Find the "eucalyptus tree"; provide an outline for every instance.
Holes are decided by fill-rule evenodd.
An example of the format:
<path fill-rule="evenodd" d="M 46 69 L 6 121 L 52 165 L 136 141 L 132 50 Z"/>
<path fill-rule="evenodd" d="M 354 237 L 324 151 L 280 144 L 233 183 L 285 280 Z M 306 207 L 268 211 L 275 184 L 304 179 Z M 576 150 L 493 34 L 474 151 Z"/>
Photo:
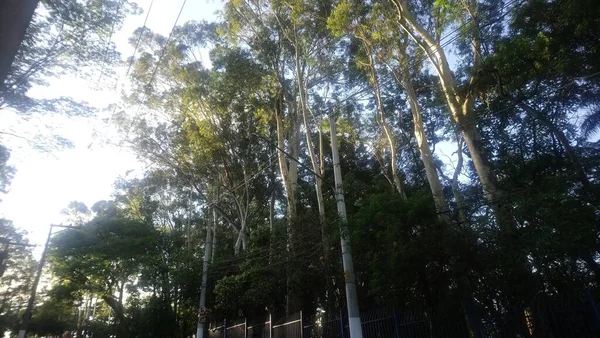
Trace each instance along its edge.
<path fill-rule="evenodd" d="M 366 68 L 373 88 L 378 115 L 377 121 L 381 125 L 387 139 L 391 154 L 392 172 L 394 183 L 398 191 L 402 191 L 400 181 L 396 171 L 396 153 L 398 148 L 397 137 L 386 121 L 386 106 L 382 97 L 382 82 L 390 82 L 394 80 L 403 88 L 412 114 L 414 133 L 421 159 L 437 210 L 442 219 L 447 218 L 448 214 L 448 207 L 429 142 L 425 129 L 419 101 L 413 82 L 421 69 L 421 58 L 406 36 L 393 29 L 395 18 L 390 17 L 389 4 L 375 4 L 371 6 L 361 5 L 350 2 L 339 2 L 329 20 L 330 28 L 338 34 L 350 33 L 362 43 L 365 61 L 356 61 Z M 402 109 L 402 107 L 392 107 L 392 109 Z M 385 79 L 381 80 L 385 73 Z"/>
<path fill-rule="evenodd" d="M 138 154 L 152 163 L 174 172 L 187 182 L 204 203 L 215 207 L 221 218 L 238 233 L 235 250 L 246 249 L 249 230 L 248 222 L 256 215 L 254 203 L 262 200 L 267 191 L 257 181 L 263 177 L 258 175 L 266 168 L 270 158 L 262 151 L 266 148 L 257 136 L 262 102 L 259 95 L 254 90 L 263 86 L 260 66 L 253 63 L 242 49 L 228 46 L 225 41 L 216 37 L 216 27 L 210 24 L 188 23 L 176 29 L 171 42 L 166 45 L 166 38 L 146 32 L 141 46 L 148 46 L 134 66 L 134 84 L 141 91 L 133 91 L 130 100 L 161 114 L 166 121 L 157 124 L 143 119 L 133 122 L 136 135 L 133 142 Z M 198 60 L 198 52 L 207 42 L 214 45 L 211 54 L 212 70 L 207 70 Z"/>
<path fill-rule="evenodd" d="M 230 1 L 225 4 L 223 14 L 229 24 L 228 29 L 224 31 L 225 36 L 232 40 L 234 44 L 249 52 L 253 59 L 264 70 L 264 83 L 266 91 L 264 113 L 270 120 L 274 121 L 276 137 L 276 150 L 279 166 L 279 172 L 284 187 L 287 206 L 288 229 L 291 248 L 294 247 L 295 228 L 293 224 L 298 214 L 297 190 L 298 186 L 298 160 L 300 151 L 302 115 L 299 111 L 297 90 L 288 76 L 295 73 L 293 58 L 290 52 L 289 40 L 280 22 L 284 19 L 285 6 L 276 7 L 276 2 Z"/>
<path fill-rule="evenodd" d="M 473 111 L 477 100 L 477 87 L 479 80 L 483 49 L 486 44 L 481 42 L 486 36 L 481 34 L 495 31 L 503 25 L 503 12 L 497 10 L 503 6 L 497 1 L 492 1 L 481 4 L 477 1 L 438 1 L 431 6 L 414 1 L 391 0 L 395 6 L 399 27 L 404 30 L 426 55 L 437 74 L 454 123 L 458 125 L 470 154 L 470 158 L 478 175 L 485 197 L 496 214 L 497 219 L 502 228 L 508 231 L 513 227 L 509 218 L 502 209 L 501 199 L 504 193 L 498 185 L 497 176 L 492 167 L 481 138 Z M 440 40 L 440 34 L 453 24 L 459 25 L 470 49 L 470 53 L 462 54 L 466 71 L 464 75 L 453 72 L 449 62 L 447 52 Z"/>

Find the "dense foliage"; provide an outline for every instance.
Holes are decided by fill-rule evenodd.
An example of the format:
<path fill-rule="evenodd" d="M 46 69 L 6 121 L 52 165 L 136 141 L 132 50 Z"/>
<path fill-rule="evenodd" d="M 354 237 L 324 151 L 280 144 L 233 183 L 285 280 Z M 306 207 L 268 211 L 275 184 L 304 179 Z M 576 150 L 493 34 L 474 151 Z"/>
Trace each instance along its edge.
<path fill-rule="evenodd" d="M 184 337 L 195 333 L 203 258 L 211 247 L 208 288 L 209 322 L 235 317 L 262 318 L 267 312 L 281 316 L 295 312 L 336 311 L 345 304 L 344 279 L 340 265 L 339 221 L 334 194 L 331 136 L 338 138 L 360 307 L 437 308 L 472 302 L 489 314 L 529 305 L 535 295 L 570 295 L 598 289 L 600 281 L 599 203 L 600 151 L 595 133 L 599 130 L 600 58 L 600 8 L 592 0 L 542 0 L 520 1 L 484 0 L 395 0 L 372 2 L 335 0 L 225 1 L 220 22 L 189 22 L 175 28 L 169 38 L 142 28 L 130 39 L 140 50 L 131 72 L 132 89 L 125 98 L 132 106 L 116 118 L 126 141 L 148 167 L 143 177 L 118 180 L 113 201 L 98 202 L 91 210 L 74 202 L 69 212 L 77 226 L 54 237 L 50 254 L 55 287 L 38 310 L 38 318 L 55 318 L 63 327 L 49 327 L 46 332 L 75 329 L 95 337 Z M 329 135 L 329 118 L 337 122 L 338 135 Z M 207 50 L 211 60 L 201 60 Z"/>

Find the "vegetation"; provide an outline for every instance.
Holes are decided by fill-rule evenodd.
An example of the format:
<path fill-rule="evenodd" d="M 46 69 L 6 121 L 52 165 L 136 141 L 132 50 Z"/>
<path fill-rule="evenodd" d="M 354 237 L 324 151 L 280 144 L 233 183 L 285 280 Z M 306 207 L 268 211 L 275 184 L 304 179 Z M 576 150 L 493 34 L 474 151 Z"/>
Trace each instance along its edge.
<path fill-rule="evenodd" d="M 345 304 L 344 278 L 340 264 L 340 232 L 334 190 L 331 136 L 338 140 L 360 307 L 445 308 L 470 300 L 489 314 L 527 306 L 536 294 L 567 296 L 600 289 L 599 203 L 600 197 L 600 150 L 596 133 L 600 128 L 600 8 L 591 0 L 448 0 L 328 1 L 324 0 L 254 1 L 224 1 L 221 22 L 189 22 L 174 28 L 171 37 L 138 29 L 130 41 L 140 49 L 130 74 L 132 90 L 124 98 L 132 107 L 116 117 L 125 141 L 148 166 L 143 177 L 118 180 L 113 200 L 97 202 L 91 209 L 74 202 L 68 212 L 77 227 L 53 236 L 49 251 L 53 288 L 36 309 L 33 325 L 40 335 L 72 330 L 95 337 L 187 337 L 196 331 L 203 258 L 208 247 L 212 256 L 208 270 L 208 321 L 235 317 L 337 310 Z M 338 135 L 329 135 L 329 118 L 337 123 Z M 208 50 L 211 62 L 201 62 L 201 52 Z M 101 6 L 114 6 L 115 1 L 96 1 Z M 1 179 L 12 173 L 2 165 Z"/>

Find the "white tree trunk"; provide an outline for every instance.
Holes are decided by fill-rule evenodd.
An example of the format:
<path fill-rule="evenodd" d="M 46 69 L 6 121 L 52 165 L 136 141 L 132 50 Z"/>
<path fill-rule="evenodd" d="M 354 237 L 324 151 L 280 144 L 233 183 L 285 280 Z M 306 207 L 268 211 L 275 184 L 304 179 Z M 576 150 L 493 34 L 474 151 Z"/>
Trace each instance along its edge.
<path fill-rule="evenodd" d="M 414 132 L 428 182 L 440 220 L 447 221 L 449 215 L 447 202 L 444 194 L 443 189 L 436 167 L 431 149 L 428 143 L 428 138 L 425 132 L 422 115 L 415 90 L 411 80 L 405 70 L 405 74 L 402 80 L 402 85 L 406 90 L 412 114 L 414 127 Z"/>
<path fill-rule="evenodd" d="M 405 201 L 407 199 L 402 182 L 397 171 L 397 149 L 396 138 L 386 120 L 381 94 L 380 84 L 379 83 L 372 51 L 366 39 L 363 39 L 363 45 L 367 52 L 369 60 L 369 68 L 371 75 L 371 79 L 375 93 L 377 112 L 377 120 L 383 132 L 389 148 L 390 150 L 390 163 L 393 185 L 395 189 Z"/>
<path fill-rule="evenodd" d="M 500 224 L 504 223 L 503 218 L 499 210 L 499 200 L 503 195 L 497 184 L 496 177 L 489 163 L 481 142 L 481 137 L 472 118 L 475 97 L 469 90 L 463 99 L 458 94 L 458 89 L 444 51 L 437 42 L 424 27 L 419 24 L 414 16 L 409 10 L 404 0 L 393 0 L 398 12 L 399 20 L 402 27 L 427 55 L 437 72 L 443 92 L 451 112 L 452 119 L 460 127 L 463 137 L 471 155 L 471 159 L 483 188 L 484 196 L 494 211 Z M 476 81 L 476 68 L 479 62 L 479 41 L 476 37 L 473 41 L 473 68 L 469 84 L 473 86 Z"/>

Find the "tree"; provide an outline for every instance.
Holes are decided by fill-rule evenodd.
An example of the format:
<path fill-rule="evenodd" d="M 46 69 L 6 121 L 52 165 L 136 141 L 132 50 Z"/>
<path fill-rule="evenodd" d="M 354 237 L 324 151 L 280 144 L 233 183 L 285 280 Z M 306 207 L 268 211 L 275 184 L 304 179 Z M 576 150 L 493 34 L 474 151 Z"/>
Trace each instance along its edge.
<path fill-rule="evenodd" d="M 0 88 L 0 108 L 8 107 L 23 113 L 31 110 L 42 111 L 53 111 L 74 114 L 89 114 L 87 106 L 64 97 L 48 100 L 41 100 L 30 97 L 26 92 L 34 85 L 45 85 L 50 78 L 70 72 L 80 71 L 103 65 L 114 66 L 120 61 L 114 43 L 110 42 L 110 37 L 121 25 L 126 15 L 140 12 L 136 5 L 127 1 L 115 0 L 42 0 L 27 31 L 6 78 Z"/>
<path fill-rule="evenodd" d="M 95 203 L 93 209 L 97 215 L 91 221 L 76 229 L 70 229 L 55 236 L 52 241 L 52 249 L 50 253 L 50 260 L 54 274 L 58 277 L 59 283 L 79 292 L 83 291 L 97 295 L 112 309 L 119 327 L 119 336 L 124 337 L 129 336 L 129 320 L 126 316 L 123 299 L 126 285 L 133 282 L 139 271 L 140 267 L 137 261 L 138 257 L 151 257 L 156 252 L 155 239 L 152 227 L 135 220 L 124 217 L 111 202 Z"/>
<path fill-rule="evenodd" d="M 11 331 L 19 319 L 22 310 L 26 307 L 34 275 L 36 269 L 36 265 L 31 253 L 31 249 L 27 244 L 26 234 L 14 226 L 11 221 L 4 219 L 0 219 L 0 286 L 2 287 L 0 293 L 0 319 L 1 325 L 0 329 L 2 332 Z"/>

